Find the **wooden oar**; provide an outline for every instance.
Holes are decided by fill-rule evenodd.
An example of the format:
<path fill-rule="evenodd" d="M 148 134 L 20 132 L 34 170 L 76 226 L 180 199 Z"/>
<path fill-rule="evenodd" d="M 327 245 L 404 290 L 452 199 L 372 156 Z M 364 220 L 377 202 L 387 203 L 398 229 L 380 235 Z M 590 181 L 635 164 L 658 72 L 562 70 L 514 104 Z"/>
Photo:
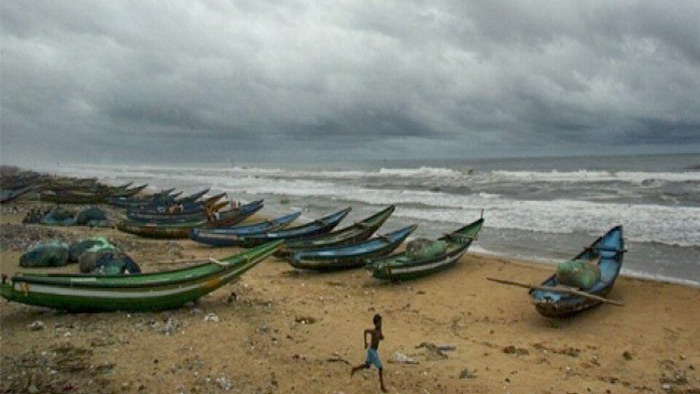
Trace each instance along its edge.
<path fill-rule="evenodd" d="M 548 291 L 553 291 L 576 295 L 601 302 L 611 304 L 617 306 L 624 306 L 624 302 L 609 299 L 578 290 L 568 287 L 563 287 L 541 286 L 529 284 L 507 280 L 487 277 L 488 280 L 503 284 L 516 286 L 530 289 Z"/>

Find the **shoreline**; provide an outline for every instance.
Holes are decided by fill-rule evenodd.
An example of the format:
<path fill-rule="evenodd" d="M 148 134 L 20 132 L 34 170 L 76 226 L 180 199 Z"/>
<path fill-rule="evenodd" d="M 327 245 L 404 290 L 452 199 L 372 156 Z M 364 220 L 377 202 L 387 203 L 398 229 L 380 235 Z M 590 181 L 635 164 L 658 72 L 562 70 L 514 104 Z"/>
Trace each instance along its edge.
<path fill-rule="evenodd" d="M 200 299 L 196 304 L 164 312 L 72 314 L 0 300 L 2 373 L 1 392 L 30 392 L 31 385 L 45 393 L 71 387 L 67 392 L 182 393 L 362 393 L 379 391 L 376 370 L 363 370 L 350 379 L 350 367 L 364 361 L 361 337 L 376 312 L 384 316 L 385 339 L 379 349 L 389 393 L 460 393 L 663 392 L 694 393 L 700 391 L 700 341 L 697 337 L 700 314 L 687 312 L 700 308 L 700 288 L 620 276 L 609 297 L 625 301 L 626 307 L 602 305 L 568 319 L 551 319 L 538 315 L 525 290 L 488 282 L 485 276 L 539 283 L 554 271 L 543 264 L 468 252 L 453 268 L 412 282 L 386 283 L 367 277 L 363 269 L 320 274 L 297 270 L 271 257 L 234 282 Z M 12 234 L 5 234 L 5 226 L 21 221 L 22 213 L 2 216 L 3 236 L 53 236 L 75 238 L 102 235 L 124 247 L 146 273 L 179 267 L 166 261 L 234 254 L 239 248 L 209 248 L 187 240 L 170 241 L 142 239 L 113 230 L 70 227 L 14 226 Z M 16 270 L 21 250 L 2 249 L 2 274 Z M 413 359 L 417 364 L 393 363 L 396 353 Z M 434 346 L 451 345 L 455 350 L 437 353 Z M 50 272 L 77 272 L 75 264 Z M 29 326 L 39 320 L 45 328 L 34 331 Z"/>

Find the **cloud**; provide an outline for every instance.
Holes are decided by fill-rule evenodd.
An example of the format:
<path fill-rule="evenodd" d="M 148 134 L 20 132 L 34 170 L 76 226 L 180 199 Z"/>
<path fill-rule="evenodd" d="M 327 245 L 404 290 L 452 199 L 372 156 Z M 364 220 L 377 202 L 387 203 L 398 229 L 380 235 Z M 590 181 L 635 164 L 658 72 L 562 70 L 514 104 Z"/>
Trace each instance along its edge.
<path fill-rule="evenodd" d="M 53 161 L 201 161 L 339 157 L 373 158 L 532 154 L 595 152 L 602 141 L 621 152 L 633 152 L 653 146 L 681 151 L 700 147 L 700 28 L 700 5 L 690 0 L 666 4 L 644 1 L 565 3 L 538 1 L 493 1 L 385 2 L 369 5 L 351 0 L 325 4 L 303 1 L 262 2 L 180 1 L 160 4 L 126 1 L 101 2 L 5 1 L 0 6 L 2 16 L 0 114 L 3 162 L 34 160 Z"/>

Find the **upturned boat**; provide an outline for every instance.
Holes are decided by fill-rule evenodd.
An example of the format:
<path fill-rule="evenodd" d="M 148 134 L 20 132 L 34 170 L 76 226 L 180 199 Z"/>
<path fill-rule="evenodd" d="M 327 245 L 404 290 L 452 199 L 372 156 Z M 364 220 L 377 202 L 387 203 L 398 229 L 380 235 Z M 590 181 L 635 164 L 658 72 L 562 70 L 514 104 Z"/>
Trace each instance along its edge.
<path fill-rule="evenodd" d="M 342 229 L 327 233 L 314 236 L 297 239 L 288 240 L 285 244 L 276 254 L 277 257 L 289 259 L 296 252 L 312 250 L 358 243 L 367 239 L 373 235 L 391 215 L 395 211 L 395 206 L 391 205 L 385 209 L 349 226 Z"/>
<path fill-rule="evenodd" d="M 8 300 L 32 305 L 77 312 L 130 311 L 153 311 L 179 307 L 215 290 L 237 278 L 275 252 L 281 245 L 282 241 L 269 243 L 227 258 L 171 271 L 140 274 L 104 276 L 91 275 L 37 274 L 18 273 L 9 279 L 3 275 L 0 285 L 0 295 Z"/>
<path fill-rule="evenodd" d="M 585 293 L 595 296 L 604 297 L 610 292 L 620 272 L 625 251 L 622 226 L 616 226 L 585 249 L 572 260 L 584 261 L 597 260 L 597 264 L 600 271 L 600 278 L 590 289 L 586 289 Z M 600 300 L 566 292 L 552 290 L 531 289 L 529 293 L 538 312 L 545 316 L 552 317 L 566 317 L 601 304 Z M 555 274 L 542 282 L 541 287 L 552 288 L 560 285 Z"/>
<path fill-rule="evenodd" d="M 446 250 L 438 255 L 421 258 L 409 257 L 406 252 L 371 260 L 366 267 L 367 271 L 375 278 L 387 280 L 408 280 L 432 274 L 453 266 L 467 251 L 470 245 L 477 239 L 484 222 L 483 218 L 437 239 L 446 243 Z"/>
<path fill-rule="evenodd" d="M 187 238 L 191 228 L 212 228 L 230 226 L 239 223 L 263 208 L 263 200 L 258 200 L 242 206 L 237 209 L 233 209 L 220 214 L 219 218 L 210 221 L 204 220 L 200 220 L 191 222 L 163 224 L 161 223 L 151 223 L 137 222 L 125 220 L 118 223 L 117 228 L 121 231 L 149 238 L 175 239 L 180 238 Z"/>
<path fill-rule="evenodd" d="M 368 259 L 389 254 L 394 250 L 416 229 L 417 225 L 411 225 L 396 231 L 389 234 L 381 235 L 365 241 L 356 244 L 325 248 L 316 250 L 303 251 L 294 253 L 288 261 L 290 265 L 296 268 L 320 271 L 327 271 L 348 269 L 362 267 L 367 263 Z"/>

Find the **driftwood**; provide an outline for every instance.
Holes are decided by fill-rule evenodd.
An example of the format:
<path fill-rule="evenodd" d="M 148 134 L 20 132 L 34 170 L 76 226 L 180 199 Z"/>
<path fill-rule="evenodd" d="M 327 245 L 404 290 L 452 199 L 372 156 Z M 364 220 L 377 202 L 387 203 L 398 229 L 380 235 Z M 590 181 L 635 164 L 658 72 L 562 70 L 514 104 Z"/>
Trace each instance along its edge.
<path fill-rule="evenodd" d="M 487 277 L 488 280 L 503 284 L 538 290 L 549 291 L 555 291 L 557 292 L 571 294 L 583 297 L 617 306 L 624 306 L 624 302 L 609 299 L 602 297 L 569 287 L 558 287 L 534 285 L 513 281 Z"/>

